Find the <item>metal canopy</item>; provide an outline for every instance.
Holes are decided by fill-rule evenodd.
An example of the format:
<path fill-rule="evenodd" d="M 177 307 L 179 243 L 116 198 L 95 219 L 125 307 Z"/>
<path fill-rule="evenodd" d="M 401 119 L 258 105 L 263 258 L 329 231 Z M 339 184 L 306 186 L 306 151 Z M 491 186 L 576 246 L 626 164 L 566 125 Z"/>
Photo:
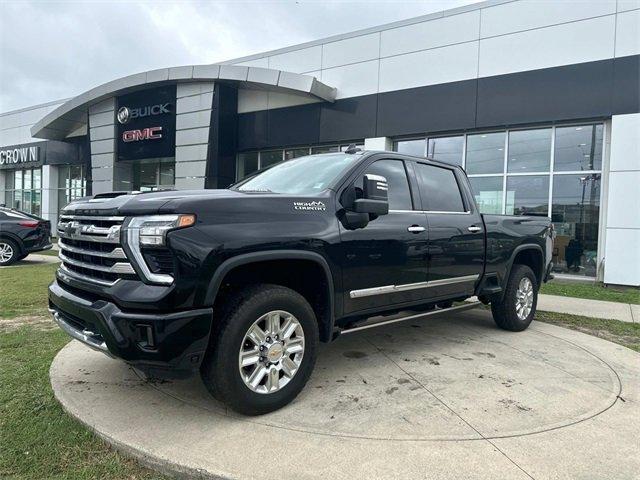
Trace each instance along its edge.
<path fill-rule="evenodd" d="M 86 126 L 89 107 L 107 98 L 153 86 L 175 83 L 214 81 L 236 84 L 241 87 L 291 93 L 332 103 L 336 96 L 336 89 L 320 82 L 314 76 L 293 73 L 274 69 L 229 65 L 193 65 L 154 70 L 132 75 L 111 81 L 87 91 L 67 101 L 45 116 L 30 129 L 32 137 L 55 140 L 62 140 L 78 129 Z"/>

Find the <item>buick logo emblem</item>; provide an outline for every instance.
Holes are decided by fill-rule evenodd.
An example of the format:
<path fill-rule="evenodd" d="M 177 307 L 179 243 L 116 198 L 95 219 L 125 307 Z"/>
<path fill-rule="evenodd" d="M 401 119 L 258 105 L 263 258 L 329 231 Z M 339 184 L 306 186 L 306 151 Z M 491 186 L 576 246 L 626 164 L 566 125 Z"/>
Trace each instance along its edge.
<path fill-rule="evenodd" d="M 117 115 L 117 119 L 119 123 L 124 124 L 128 123 L 131 117 L 131 112 L 129 108 L 123 106 L 118 110 Z"/>

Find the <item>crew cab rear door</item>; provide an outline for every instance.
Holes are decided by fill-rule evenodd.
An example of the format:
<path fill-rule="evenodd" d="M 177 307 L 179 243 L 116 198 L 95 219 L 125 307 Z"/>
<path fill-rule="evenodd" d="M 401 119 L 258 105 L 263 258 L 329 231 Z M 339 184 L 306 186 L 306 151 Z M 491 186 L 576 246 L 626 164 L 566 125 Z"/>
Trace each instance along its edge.
<path fill-rule="evenodd" d="M 450 298 L 457 295 L 463 296 L 472 295 L 484 268 L 485 246 L 484 223 L 468 188 L 468 182 L 461 169 L 425 162 L 414 162 L 415 173 L 423 209 L 426 213 L 429 228 L 428 261 L 428 291 L 431 299 Z"/>
<path fill-rule="evenodd" d="M 405 160 L 397 158 L 378 158 L 361 169 L 351 183 L 357 188 L 362 188 L 362 180 L 365 174 L 373 174 L 385 177 L 388 183 L 389 213 L 372 220 L 364 228 L 348 229 L 340 224 L 340 235 L 341 241 L 339 259 L 343 273 L 344 301 L 344 314 L 391 307 L 399 304 L 421 302 L 426 296 L 425 284 L 427 276 L 427 230 L 426 217 L 420 208 L 418 194 L 412 190 L 407 172 Z"/>

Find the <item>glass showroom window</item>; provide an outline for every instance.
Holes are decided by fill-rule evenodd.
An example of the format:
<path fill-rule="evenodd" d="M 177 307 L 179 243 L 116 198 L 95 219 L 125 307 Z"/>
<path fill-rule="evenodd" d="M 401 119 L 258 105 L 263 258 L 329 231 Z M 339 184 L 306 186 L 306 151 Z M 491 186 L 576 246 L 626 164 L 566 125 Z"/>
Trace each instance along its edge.
<path fill-rule="evenodd" d="M 37 215 L 41 215 L 41 199 L 42 177 L 41 168 L 34 169 L 16 170 L 7 174 L 6 177 L 5 204 L 9 207 L 29 213 Z"/>
<path fill-rule="evenodd" d="M 548 172 L 550 164 L 551 154 L 552 132 L 551 128 L 546 129 L 532 130 L 510 131 L 508 135 L 508 149 L 507 172 L 512 173 Z"/>
<path fill-rule="evenodd" d="M 470 135 L 467 136 L 466 157 L 466 170 L 469 175 L 476 174 L 494 174 L 503 173 L 504 168 L 505 148 L 505 142 L 506 132 L 495 132 Z"/>
<path fill-rule="evenodd" d="M 484 177 L 470 177 L 470 182 L 474 193 L 475 199 L 481 212 L 488 214 L 503 214 L 503 176 L 486 176 Z"/>
<path fill-rule="evenodd" d="M 427 156 L 434 159 L 451 164 L 462 166 L 463 162 L 464 142 L 464 136 L 455 136 L 453 137 L 445 137 L 429 138 L 427 148 Z"/>
<path fill-rule="evenodd" d="M 542 175 L 528 176 L 511 176 L 507 178 L 506 195 L 506 215 L 548 216 L 549 175 Z"/>
<path fill-rule="evenodd" d="M 84 167 L 81 165 L 68 165 L 58 167 L 58 210 L 60 210 L 73 200 L 80 198 L 86 195 L 86 181 Z"/>
<path fill-rule="evenodd" d="M 597 124 L 595 125 L 583 125 L 563 127 L 556 127 L 555 132 L 554 167 L 554 172 L 571 171 L 600 171 L 602 167 L 603 124 Z"/>
<path fill-rule="evenodd" d="M 395 142 L 394 146 L 394 150 L 400 153 L 421 157 L 425 156 L 426 143 L 426 139 L 422 139 L 406 140 L 400 140 Z"/>
<path fill-rule="evenodd" d="M 236 178 L 237 182 L 259 170 L 264 169 L 284 160 L 289 160 L 311 154 L 315 154 L 334 153 L 346 150 L 350 144 L 343 144 L 339 145 L 326 145 L 311 147 L 299 147 L 284 149 L 270 150 L 239 153 L 237 157 Z M 359 148 L 363 148 L 364 144 L 352 142 Z"/>
<path fill-rule="evenodd" d="M 259 152 L 250 152 L 246 153 L 242 153 L 238 154 L 236 178 L 238 181 L 250 175 L 259 169 Z"/>
<path fill-rule="evenodd" d="M 426 156 L 450 164 L 462 166 L 463 162 L 465 135 L 458 135 L 450 137 L 433 137 L 429 138 L 400 140 L 394 142 L 394 151 L 411 155 L 422 157 Z"/>
<path fill-rule="evenodd" d="M 553 254 L 553 261 L 557 271 L 592 276 L 596 276 L 598 233 L 600 205 L 601 173 L 591 173 L 588 174 L 554 175 L 552 201 L 552 220 L 557 233 Z"/>

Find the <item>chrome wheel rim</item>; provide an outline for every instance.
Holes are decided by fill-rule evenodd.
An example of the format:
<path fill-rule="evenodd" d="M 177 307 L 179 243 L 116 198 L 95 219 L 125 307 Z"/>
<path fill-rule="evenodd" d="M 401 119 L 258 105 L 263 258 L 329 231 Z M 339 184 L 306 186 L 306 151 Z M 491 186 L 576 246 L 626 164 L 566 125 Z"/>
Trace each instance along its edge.
<path fill-rule="evenodd" d="M 11 260 L 14 254 L 14 250 L 13 250 L 12 246 L 6 243 L 0 243 L 0 263 L 6 263 Z"/>
<path fill-rule="evenodd" d="M 297 318 L 289 312 L 278 310 L 265 313 L 251 325 L 244 337 L 239 351 L 238 364 L 241 377 L 246 386 L 255 393 L 268 394 L 276 392 L 283 388 L 291 381 L 298 371 L 304 357 L 305 341 L 303 328 Z"/>
<path fill-rule="evenodd" d="M 533 306 L 534 294 L 533 285 L 531 281 L 528 277 L 523 277 L 520 281 L 516 294 L 516 312 L 517 316 L 520 320 L 524 320 L 528 317 L 532 310 Z"/>

